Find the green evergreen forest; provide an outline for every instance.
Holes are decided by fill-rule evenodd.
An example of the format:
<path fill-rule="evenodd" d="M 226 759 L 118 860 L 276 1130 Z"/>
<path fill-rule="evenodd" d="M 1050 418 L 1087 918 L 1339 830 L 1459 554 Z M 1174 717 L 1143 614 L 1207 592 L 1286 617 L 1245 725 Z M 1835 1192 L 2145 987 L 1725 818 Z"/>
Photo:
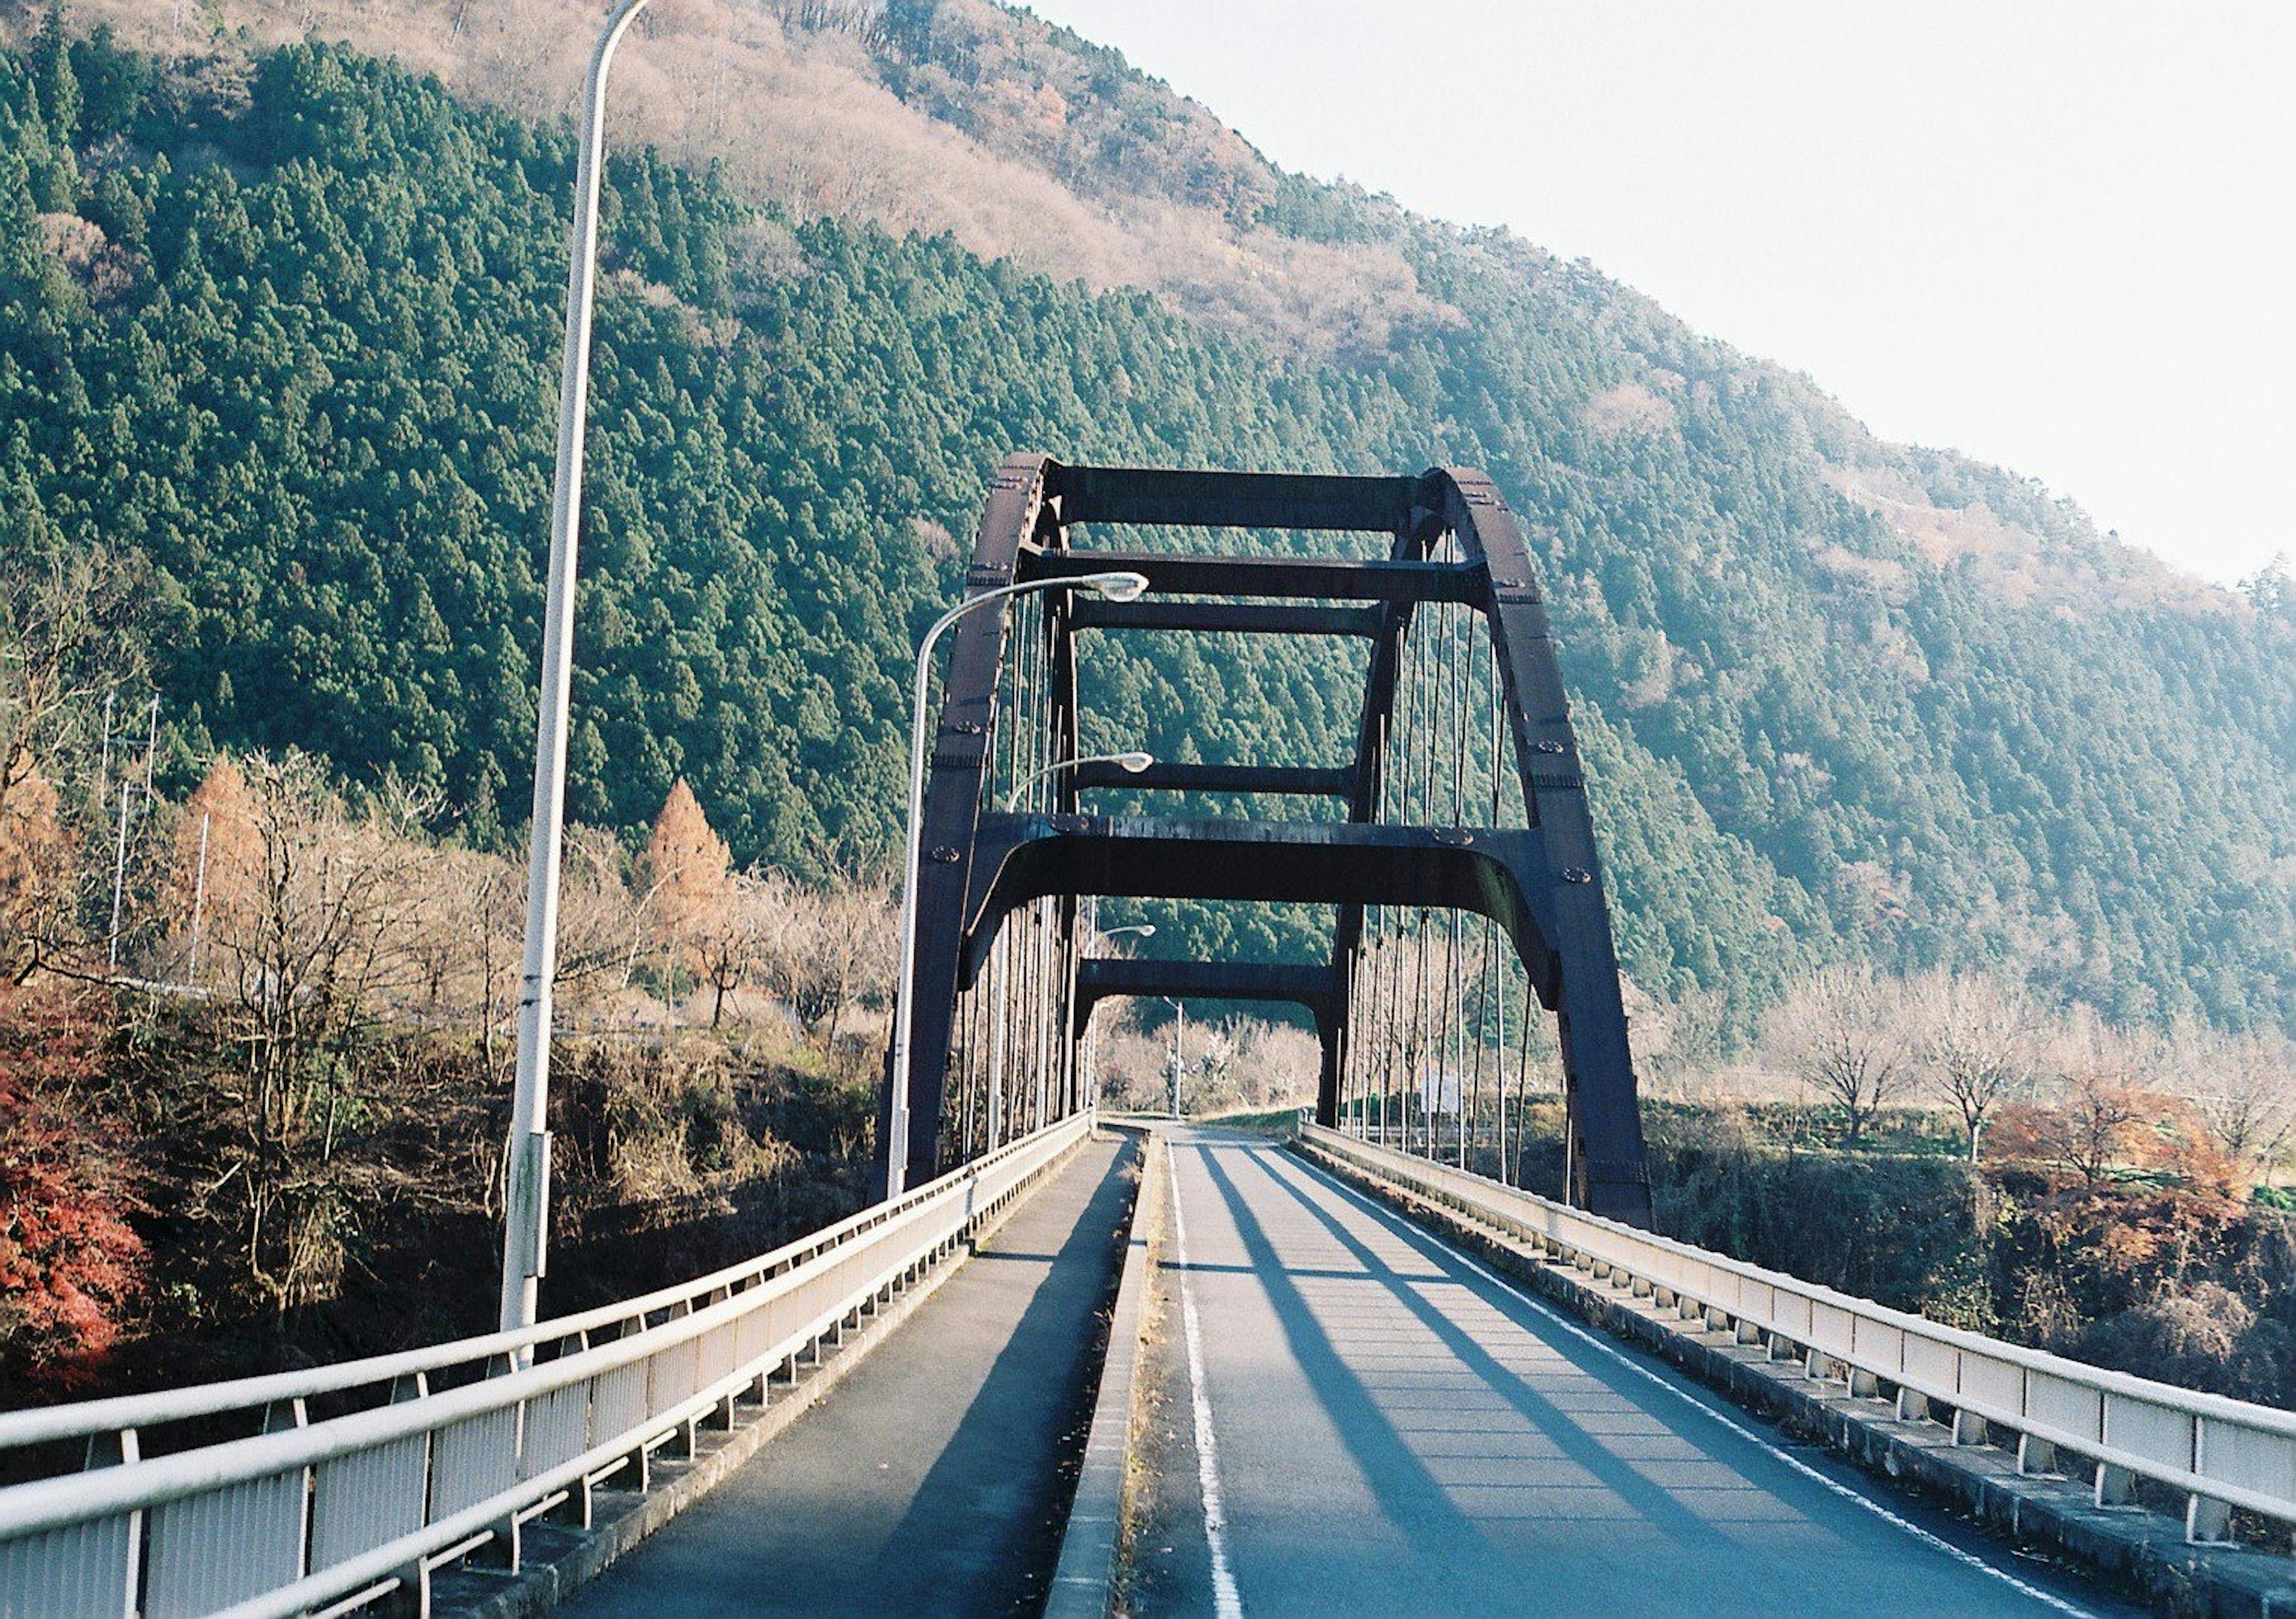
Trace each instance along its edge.
<path fill-rule="evenodd" d="M 2004 967 L 2119 1016 L 2296 1027 L 2296 606 L 2278 575 L 2214 611 L 2142 601 L 2010 605 L 1968 567 L 1936 565 L 1821 476 L 1827 437 L 1857 430 L 1808 386 L 1693 333 L 1638 295 L 1504 235 L 1450 229 L 1338 188 L 1287 180 L 1265 222 L 1306 239 L 1387 241 L 1459 319 L 1400 326 L 1377 351 L 1312 357 L 1210 330 L 1144 291 L 1089 292 L 927 239 L 755 210 L 719 178 L 634 151 L 612 160 L 580 607 L 571 809 L 586 821 L 637 829 L 684 774 L 742 861 L 808 867 L 886 854 L 900 815 L 907 649 L 955 592 L 988 475 L 1016 446 L 1088 461 L 1391 473 L 1448 461 L 1488 469 L 1531 527 L 1585 735 L 1628 970 L 1660 999 L 1708 992 L 1742 1029 L 1789 973 L 1831 956 Z M 353 782 L 397 777 L 454 806 L 439 830 L 487 846 L 518 838 L 528 790 L 573 146 L 570 132 L 472 110 L 397 68 L 314 43 L 260 54 L 248 75 L 184 73 L 54 28 L 0 63 L 0 546 L 127 548 L 154 567 L 152 630 L 177 788 L 215 748 L 315 749 Z M 1088 699 L 1103 739 L 1178 759 L 1340 763 L 1354 726 L 1353 666 L 1297 648 L 1164 644 L 1160 660 L 1113 653 L 1095 668 Z M 2079 526 L 2020 479 L 1949 457 L 1906 453 L 1931 498 L 2072 534 Z M 1182 943 L 1212 953 L 1302 953 L 1284 917 L 1241 909 L 1193 914 Z M 1620 431 L 1588 404 L 1627 385 L 1663 391 L 1671 425 Z"/>

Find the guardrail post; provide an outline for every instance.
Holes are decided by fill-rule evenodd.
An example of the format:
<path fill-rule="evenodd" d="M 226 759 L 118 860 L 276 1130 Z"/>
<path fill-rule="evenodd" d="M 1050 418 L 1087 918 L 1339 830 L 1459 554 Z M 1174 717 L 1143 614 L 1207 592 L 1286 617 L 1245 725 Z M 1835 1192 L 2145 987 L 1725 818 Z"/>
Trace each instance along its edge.
<path fill-rule="evenodd" d="M 1741 1345 L 1759 1345 L 1762 1340 L 1763 1332 L 1758 1324 L 1741 1317 L 1735 1321 L 1734 1341 Z"/>
<path fill-rule="evenodd" d="M 2187 1498 L 2186 1522 L 2186 1541 L 2198 1546 L 2231 1543 L 2231 1508 L 2228 1503 L 2198 1494 L 2190 1494 Z"/>
<path fill-rule="evenodd" d="M 2015 1456 L 2019 1474 L 2031 1476 L 2059 1476 L 2055 1446 L 2050 1442 L 2028 1434 L 2020 1434 Z"/>
<path fill-rule="evenodd" d="M 2099 1507 L 2131 1505 L 2135 1503 L 2135 1475 L 2133 1470 L 2107 1462 L 2101 1461 L 2096 1464 L 2094 1490 L 2094 1503 Z"/>
<path fill-rule="evenodd" d="M 433 1609 L 430 1564 L 426 1558 L 418 1558 L 398 1573 L 398 1586 L 378 1601 L 373 1611 L 390 1619 L 431 1619 Z"/>
<path fill-rule="evenodd" d="M 1899 1420 L 1912 1422 L 1930 1420 L 1931 1413 L 1929 1397 L 1916 1391 L 1901 1386 L 1897 1394 L 1897 1412 Z"/>
<path fill-rule="evenodd" d="M 1956 1410 L 1952 1426 L 1952 1441 L 1956 1446 L 1980 1447 L 1988 1443 L 1989 1429 L 1985 1418 L 1965 1410 Z"/>
<path fill-rule="evenodd" d="M 1880 1394 L 1881 1382 L 1877 1374 L 1850 1366 L 1848 1370 L 1849 1392 L 1855 1397 L 1866 1398 L 1878 1398 Z"/>

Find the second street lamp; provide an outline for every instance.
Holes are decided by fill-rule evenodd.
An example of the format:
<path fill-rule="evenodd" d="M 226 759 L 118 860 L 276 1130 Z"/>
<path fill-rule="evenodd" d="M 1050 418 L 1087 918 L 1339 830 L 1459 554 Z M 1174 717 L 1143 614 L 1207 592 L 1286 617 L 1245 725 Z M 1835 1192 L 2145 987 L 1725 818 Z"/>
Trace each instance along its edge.
<path fill-rule="evenodd" d="M 890 1098 L 886 1143 L 887 1201 L 898 1198 L 906 1188 L 909 1123 L 910 1049 L 914 1007 L 915 946 L 926 748 L 926 723 L 932 651 L 941 635 L 967 614 L 1019 595 L 1054 588 L 1072 588 L 1102 595 L 1119 602 L 1135 600 L 1146 589 L 1146 577 L 1137 572 L 1117 570 L 1064 579 L 1039 579 L 996 587 L 962 601 L 934 622 L 921 641 L 915 664 L 898 980 L 888 1073 Z"/>
<path fill-rule="evenodd" d="M 1007 812 L 1015 809 L 1023 795 L 1037 782 L 1063 772 L 1093 764 L 1112 764 L 1119 765 L 1128 773 L 1139 774 L 1155 763 L 1153 756 L 1143 751 L 1116 753 L 1087 756 L 1056 762 L 1040 768 L 1021 781 L 1008 793 L 1004 805 Z"/>

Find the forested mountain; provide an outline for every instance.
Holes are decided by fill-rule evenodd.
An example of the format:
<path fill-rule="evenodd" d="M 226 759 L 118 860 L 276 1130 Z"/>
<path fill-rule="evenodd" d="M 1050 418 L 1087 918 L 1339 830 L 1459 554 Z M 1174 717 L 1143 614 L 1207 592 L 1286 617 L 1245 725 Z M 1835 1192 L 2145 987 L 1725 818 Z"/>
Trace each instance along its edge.
<path fill-rule="evenodd" d="M 1659 996 L 1716 991 L 1742 1021 L 1800 960 L 1866 951 L 1891 962 L 2000 962 L 2118 1014 L 2296 1023 L 2296 606 L 2282 578 L 2238 597 L 2177 585 L 2011 475 L 1875 443 L 1813 388 L 1689 331 L 1636 294 L 1501 233 L 1456 231 L 1353 192 L 1288 177 L 1111 57 L 1029 24 L 1089 72 L 1029 119 L 1002 118 L 984 6 L 903 4 L 839 35 L 854 78 L 1087 201 L 1167 167 L 1181 135 L 1210 155 L 1171 184 L 1173 218 L 1224 218 L 1251 253 L 1332 284 L 1263 309 L 1211 286 L 1095 289 L 931 235 L 756 199 L 734 173 L 630 151 L 611 170 L 608 288 L 598 335 L 573 779 L 578 815 L 636 828 L 684 774 L 742 858 L 798 864 L 886 850 L 898 811 L 906 647 L 955 586 L 987 473 L 1015 446 L 1087 460 L 1386 472 L 1452 461 L 1487 468 L 1530 525 L 1587 741 L 1628 968 Z M 397 67 L 315 43 L 158 61 L 51 27 L 0 65 L 0 547 L 123 547 L 152 560 L 154 656 L 182 765 L 217 746 L 316 748 L 351 777 L 435 787 L 476 842 L 514 836 L 525 801 L 572 148 L 566 128 L 464 103 Z M 1350 722 L 1331 666 L 1218 648 L 1106 667 L 1092 700 L 1105 738 L 1179 759 L 1338 758 Z M 1207 949 L 1283 949 L 1280 930 L 1247 912 L 1196 919 Z"/>

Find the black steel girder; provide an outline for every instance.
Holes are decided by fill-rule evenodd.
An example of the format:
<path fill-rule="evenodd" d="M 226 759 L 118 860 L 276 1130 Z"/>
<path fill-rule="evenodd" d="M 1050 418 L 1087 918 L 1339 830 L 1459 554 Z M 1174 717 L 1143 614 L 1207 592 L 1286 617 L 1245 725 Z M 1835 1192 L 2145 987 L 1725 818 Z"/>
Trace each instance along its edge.
<path fill-rule="evenodd" d="M 1378 635 L 1382 621 L 1380 608 L 1245 602 L 1140 601 L 1120 603 L 1088 598 L 1076 603 L 1072 621 L 1078 629 L 1139 630 L 1347 636 L 1369 639 Z"/>
<path fill-rule="evenodd" d="M 1007 814 L 983 797 L 1005 615 L 986 608 L 957 633 L 926 795 L 912 1070 L 906 1076 L 913 1120 L 906 1150 L 912 1184 L 932 1174 L 957 1003 L 1004 918 L 1017 904 L 1058 895 L 1070 1029 L 1093 1002 L 1151 979 L 1152 963 L 1078 961 L 1074 903 L 1080 895 L 1311 902 L 1339 907 L 1330 969 L 1282 969 L 1319 979 L 1326 1059 L 1318 1112 L 1332 1122 L 1365 905 L 1439 907 L 1479 912 L 1496 920 L 1560 1026 L 1570 1130 L 1570 1196 L 1581 1206 L 1640 1223 L 1650 1218 L 1638 1104 L 1610 922 L 1580 765 L 1548 625 L 1519 526 L 1487 478 L 1441 468 L 1414 478 L 1356 478 L 1075 467 L 1022 454 L 1002 465 L 980 526 L 969 591 L 1122 568 L 1144 575 L 1150 599 L 1125 605 L 1047 591 L 1059 746 L 1075 756 L 1076 632 L 1084 628 L 1351 635 L 1373 642 L 1355 760 L 1337 769 L 1284 764 L 1160 765 L 1136 777 L 1101 765 L 1062 773 L 1052 814 Z M 1472 607 L 1487 625 L 1529 825 L 1516 829 L 1374 825 L 1382 777 L 1407 740 L 1394 734 L 1399 657 L 1417 607 L 1439 603 Z M 1070 546 L 1078 525 L 1163 526 L 1369 532 L 1390 536 L 1386 560 L 1200 555 Z M 1123 787 L 1200 791 L 1325 793 L 1349 801 L 1349 822 L 1214 822 L 1077 814 L 1079 793 Z M 1183 964 L 1197 995 L 1278 982 L 1260 963 Z M 1443 536 L 1456 536 L 1460 561 L 1433 560 Z"/>
<path fill-rule="evenodd" d="M 1146 576 L 1149 591 L 1160 594 L 1239 596 L 1303 601 L 1397 601 L 1480 604 L 1486 592 L 1480 565 L 1423 561 L 1176 555 L 1159 552 L 1096 550 L 1088 552 L 1053 551 L 1031 554 L 1023 564 L 1021 576 L 1066 578 L 1108 570 L 1129 570 Z"/>
<path fill-rule="evenodd" d="M 1139 772 L 1128 772 L 1119 765 L 1096 764 L 1078 766 L 1072 773 L 1078 789 L 1111 789 L 1348 797 L 1351 795 L 1357 773 L 1352 767 L 1272 766 L 1215 765 L 1159 762 Z"/>
<path fill-rule="evenodd" d="M 1286 1002 L 1308 1009 L 1320 1027 L 1338 1015 L 1339 1004 L 1333 998 L 1330 969 L 1312 965 L 1101 958 L 1084 960 L 1079 968 L 1074 1033 L 1080 1034 L 1099 1001 L 1117 997 Z"/>

